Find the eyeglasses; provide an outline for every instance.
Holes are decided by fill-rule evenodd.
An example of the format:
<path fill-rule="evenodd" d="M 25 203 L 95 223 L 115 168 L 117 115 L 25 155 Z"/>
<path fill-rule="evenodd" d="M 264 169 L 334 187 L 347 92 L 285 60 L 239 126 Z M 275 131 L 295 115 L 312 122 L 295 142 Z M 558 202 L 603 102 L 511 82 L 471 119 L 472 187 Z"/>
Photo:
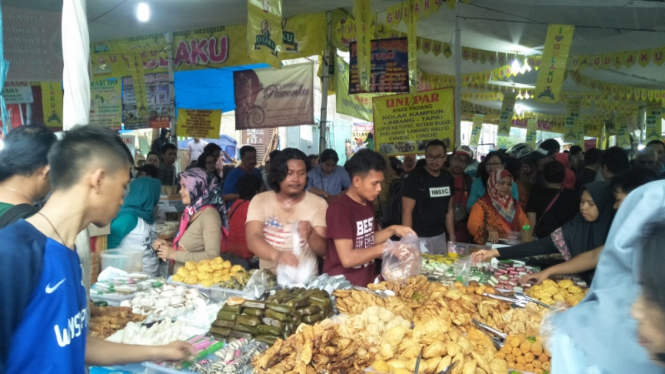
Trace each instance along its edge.
<path fill-rule="evenodd" d="M 491 167 L 496 166 L 500 166 L 503 164 L 499 162 L 494 162 L 496 163 L 487 163 L 486 165 Z"/>
<path fill-rule="evenodd" d="M 438 161 L 444 160 L 446 156 L 440 155 L 435 156 L 431 155 L 426 155 L 425 158 L 429 160 L 433 160 Z"/>

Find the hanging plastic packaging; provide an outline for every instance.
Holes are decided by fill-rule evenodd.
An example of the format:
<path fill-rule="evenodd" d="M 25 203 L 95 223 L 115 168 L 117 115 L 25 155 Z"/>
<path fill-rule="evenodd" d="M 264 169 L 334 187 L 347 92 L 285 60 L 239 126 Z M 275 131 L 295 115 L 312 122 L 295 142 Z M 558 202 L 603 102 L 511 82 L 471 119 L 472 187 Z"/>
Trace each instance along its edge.
<path fill-rule="evenodd" d="M 316 269 L 316 258 L 313 256 L 303 256 L 302 249 L 301 238 L 298 230 L 300 222 L 298 221 L 292 225 L 291 231 L 291 235 L 293 251 L 293 255 L 298 259 L 298 263 L 297 267 L 282 265 L 277 265 L 277 281 L 280 286 L 295 285 L 303 285 L 311 278 L 315 276 L 312 269 Z"/>
<path fill-rule="evenodd" d="M 419 275 L 422 271 L 422 263 L 420 245 L 420 239 L 414 235 L 407 235 L 398 242 L 388 240 L 384 245 L 382 260 L 383 265 L 381 274 L 387 282 L 404 283 L 408 278 Z"/>

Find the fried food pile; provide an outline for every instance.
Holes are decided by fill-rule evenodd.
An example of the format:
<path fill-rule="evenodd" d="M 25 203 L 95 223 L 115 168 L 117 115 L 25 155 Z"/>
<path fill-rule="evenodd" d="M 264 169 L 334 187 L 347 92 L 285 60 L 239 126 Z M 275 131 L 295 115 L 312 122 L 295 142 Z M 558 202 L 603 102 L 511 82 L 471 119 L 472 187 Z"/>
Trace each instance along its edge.
<path fill-rule="evenodd" d="M 356 290 L 337 290 L 332 293 L 336 298 L 336 305 L 339 312 L 347 314 L 360 314 L 366 309 L 372 306 L 376 306 L 388 309 L 395 314 L 404 318 L 410 322 L 413 318 L 413 312 L 411 308 L 403 302 L 400 298 L 393 296 L 383 298 L 367 292 Z"/>
<path fill-rule="evenodd" d="M 447 291 L 446 287 L 439 283 L 429 282 L 425 276 L 416 276 L 409 279 L 403 284 L 392 282 L 383 282 L 376 284 L 369 284 L 368 288 L 372 290 L 389 290 L 394 292 L 396 296 L 412 309 L 417 309 L 423 305 L 423 303 L 431 299 L 435 299 L 443 295 Z"/>
<path fill-rule="evenodd" d="M 173 277 L 173 281 L 177 282 L 181 282 L 192 285 L 198 283 L 205 287 L 210 287 L 214 284 L 233 281 L 244 287 L 250 276 L 241 265 L 232 265 L 229 261 L 225 261 L 219 256 L 212 260 L 203 260 L 199 262 L 186 262 L 184 266 L 181 266 Z"/>
<path fill-rule="evenodd" d="M 102 338 L 104 339 L 112 335 L 117 331 L 123 329 L 130 322 L 140 322 L 144 320 L 146 316 L 133 313 L 131 307 L 113 307 L 109 306 L 105 307 L 98 307 L 93 304 L 90 304 L 90 311 L 89 332 L 91 336 Z"/>
<path fill-rule="evenodd" d="M 501 349 L 494 357 L 504 359 L 508 362 L 509 367 L 516 370 L 537 374 L 542 374 L 551 370 L 551 354 L 544 348 L 541 337 L 536 336 L 514 335 L 510 335 L 506 338 L 504 346 Z"/>
<path fill-rule="evenodd" d="M 546 279 L 542 284 L 531 287 L 526 293 L 529 296 L 539 300 L 549 305 L 551 305 L 558 301 L 564 302 L 570 306 L 575 306 L 582 300 L 588 291 L 588 290 L 575 285 L 571 280 L 565 279 L 558 282 L 548 279 Z"/>
<path fill-rule="evenodd" d="M 382 343 L 386 333 L 395 327 L 400 327 L 408 330 L 412 323 L 401 317 L 396 315 L 388 309 L 376 306 L 373 306 L 366 309 L 362 314 L 356 315 L 341 315 L 335 320 L 340 324 L 338 330 L 341 336 L 359 341 L 361 346 L 373 353 L 377 353 L 379 349 L 373 350 Z"/>
<path fill-rule="evenodd" d="M 341 336 L 335 323 L 330 320 L 326 320 L 313 326 L 302 324 L 297 331 L 286 340 L 279 340 L 267 351 L 253 359 L 252 365 L 256 374 L 281 374 L 289 372 L 303 374 L 327 373 L 332 374 L 362 374 L 372 361 L 374 355 L 370 353 L 364 348 L 360 346 L 358 340 Z"/>
<path fill-rule="evenodd" d="M 422 348 L 423 352 L 418 373 L 433 374 L 444 370 L 455 361 L 455 366 L 451 373 L 456 374 L 505 374 L 509 371 L 507 361 L 495 357 L 497 351 L 490 340 L 485 334 L 474 328 L 470 329 L 465 337 L 455 326 L 449 326 L 441 317 L 435 317 L 426 322 L 417 323 L 413 330 L 404 329 L 399 326 L 388 331 L 386 339 L 381 348 L 372 367 L 374 371 L 386 373 L 409 374 L 414 372 L 418 356 Z"/>

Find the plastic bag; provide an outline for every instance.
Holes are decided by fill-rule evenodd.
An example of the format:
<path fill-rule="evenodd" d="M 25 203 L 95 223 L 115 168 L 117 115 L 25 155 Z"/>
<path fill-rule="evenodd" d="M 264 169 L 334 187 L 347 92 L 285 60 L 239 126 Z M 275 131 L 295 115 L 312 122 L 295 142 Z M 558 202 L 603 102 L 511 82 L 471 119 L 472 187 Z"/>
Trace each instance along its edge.
<path fill-rule="evenodd" d="M 471 270 L 472 264 L 472 260 L 471 256 L 461 258 L 453 264 L 453 273 L 455 280 L 460 282 L 467 286 L 468 286 L 470 279 Z"/>
<path fill-rule="evenodd" d="M 291 232 L 293 255 L 298 258 L 298 266 L 296 267 L 281 265 L 277 266 L 277 278 L 278 284 L 282 286 L 293 285 L 303 285 L 311 278 L 315 276 L 312 270 L 317 268 L 315 256 L 303 256 L 302 252 L 301 241 L 298 229 L 299 227 L 299 220 L 292 225 Z"/>
<path fill-rule="evenodd" d="M 261 295 L 266 291 L 271 290 L 276 288 L 276 283 L 274 275 L 268 270 L 264 269 L 255 272 L 248 281 L 243 291 L 243 298 L 254 300 L 258 300 Z"/>
<path fill-rule="evenodd" d="M 381 274 L 387 282 L 404 283 L 408 278 L 419 275 L 422 271 L 422 263 L 420 245 L 420 239 L 414 235 L 407 235 L 398 242 L 388 240 L 384 245 L 382 260 L 383 265 Z"/>

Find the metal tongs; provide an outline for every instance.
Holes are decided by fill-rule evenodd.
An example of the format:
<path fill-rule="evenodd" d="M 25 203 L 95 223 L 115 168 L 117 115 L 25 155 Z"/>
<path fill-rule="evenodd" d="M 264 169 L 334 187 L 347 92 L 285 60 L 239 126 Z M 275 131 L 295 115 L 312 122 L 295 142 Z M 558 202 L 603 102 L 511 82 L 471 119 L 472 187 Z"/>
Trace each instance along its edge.
<path fill-rule="evenodd" d="M 509 293 L 508 296 L 499 295 L 484 293 L 481 295 L 488 297 L 499 300 L 503 301 L 510 302 L 513 308 L 525 308 L 527 303 L 532 302 L 542 306 L 549 309 L 550 307 L 549 305 L 528 296 L 522 293 L 516 292 L 512 294 L 512 298 Z"/>
<path fill-rule="evenodd" d="M 447 368 L 437 374 L 449 374 L 456 365 L 457 365 L 458 361 L 455 361 L 451 363 Z"/>
<path fill-rule="evenodd" d="M 490 338 L 497 349 L 501 349 L 504 345 L 507 334 L 501 332 L 485 324 L 473 319 L 472 321 L 475 326 L 480 330 L 487 334 Z"/>
<path fill-rule="evenodd" d="M 390 290 L 372 290 L 368 288 L 356 286 L 352 286 L 352 289 L 355 290 L 366 292 L 382 298 L 386 298 L 389 296 L 395 296 L 394 292 Z"/>

